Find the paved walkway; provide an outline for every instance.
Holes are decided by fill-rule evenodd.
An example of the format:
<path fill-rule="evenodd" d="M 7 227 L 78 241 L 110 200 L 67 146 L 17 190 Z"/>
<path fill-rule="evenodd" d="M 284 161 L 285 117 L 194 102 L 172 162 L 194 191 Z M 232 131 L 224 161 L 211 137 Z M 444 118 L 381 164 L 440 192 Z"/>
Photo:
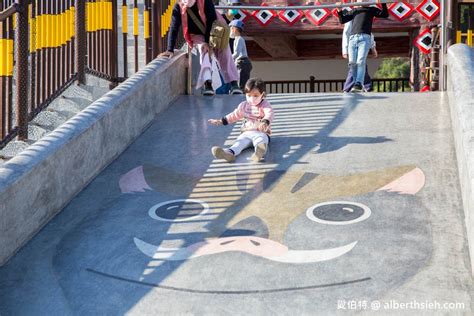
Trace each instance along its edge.
<path fill-rule="evenodd" d="M 431 303 L 451 314 L 471 314 L 472 283 L 447 100 L 440 94 L 371 94 L 357 95 L 326 94 L 312 95 L 274 95 L 269 98 L 276 111 L 270 150 L 264 163 L 254 164 L 249 162 L 250 151 L 244 152 L 233 165 L 212 158 L 210 148 L 214 145 L 230 144 L 239 133 L 238 126 L 217 127 L 208 125 L 206 119 L 229 113 L 239 101 L 240 97 L 218 96 L 213 99 L 183 96 L 168 110 L 161 114 L 147 131 L 105 170 L 5 266 L 0 269 L 0 315 L 60 315 L 175 314 L 298 315 L 333 314 L 346 309 L 370 310 L 373 300 L 380 300 L 382 310 L 397 303 Z M 449 306 L 443 303 L 458 303 L 465 306 Z"/>

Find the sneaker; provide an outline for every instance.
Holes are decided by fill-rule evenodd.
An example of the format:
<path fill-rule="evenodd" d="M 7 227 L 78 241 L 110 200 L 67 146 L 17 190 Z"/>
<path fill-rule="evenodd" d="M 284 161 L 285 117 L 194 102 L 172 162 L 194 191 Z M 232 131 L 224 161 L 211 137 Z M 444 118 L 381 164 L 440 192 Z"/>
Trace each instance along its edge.
<path fill-rule="evenodd" d="M 266 152 L 267 146 L 265 143 L 261 143 L 256 146 L 254 154 L 251 156 L 251 160 L 255 162 L 259 162 L 263 157 Z"/>
<path fill-rule="evenodd" d="M 360 82 L 356 82 L 353 87 L 352 86 L 351 92 L 361 92 L 363 91 L 363 87 L 361 83 Z"/>
<path fill-rule="evenodd" d="M 215 95 L 214 89 L 213 89 L 212 85 L 212 81 L 209 80 L 204 83 L 204 88 L 202 94 L 205 96 L 211 96 Z"/>
<path fill-rule="evenodd" d="M 243 93 L 238 84 L 237 81 L 232 81 L 231 84 L 230 94 L 232 95 L 239 94 L 243 94 Z"/>
<path fill-rule="evenodd" d="M 235 156 L 230 152 L 220 147 L 216 146 L 212 147 L 212 153 L 215 158 L 219 159 L 223 159 L 230 163 L 231 161 L 232 163 L 235 159 Z"/>

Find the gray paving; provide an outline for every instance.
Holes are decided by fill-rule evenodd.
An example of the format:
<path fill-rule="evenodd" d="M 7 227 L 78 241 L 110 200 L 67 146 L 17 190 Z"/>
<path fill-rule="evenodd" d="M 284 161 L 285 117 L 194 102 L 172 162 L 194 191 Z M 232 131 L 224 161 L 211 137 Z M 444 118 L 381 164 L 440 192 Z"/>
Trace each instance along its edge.
<path fill-rule="evenodd" d="M 352 312 L 371 313 L 371 302 L 380 301 L 382 311 L 398 314 L 471 314 L 472 280 L 447 100 L 440 93 L 406 94 L 351 94 L 275 95 L 268 97 L 276 112 L 270 149 L 263 163 L 252 164 L 248 159 L 252 152 L 248 149 L 232 165 L 212 158 L 210 148 L 214 145 L 230 145 L 239 133 L 238 126 L 217 127 L 208 125 L 207 120 L 230 112 L 240 102 L 241 97 L 219 96 L 212 98 L 183 96 L 157 119 L 149 129 L 106 169 L 30 242 L 0 270 L 0 315 L 26 315 L 259 314 L 307 315 Z M 435 303 L 438 309 L 384 310 L 384 303 L 411 303 Z M 458 303 L 457 308 L 443 308 L 445 303 Z"/>

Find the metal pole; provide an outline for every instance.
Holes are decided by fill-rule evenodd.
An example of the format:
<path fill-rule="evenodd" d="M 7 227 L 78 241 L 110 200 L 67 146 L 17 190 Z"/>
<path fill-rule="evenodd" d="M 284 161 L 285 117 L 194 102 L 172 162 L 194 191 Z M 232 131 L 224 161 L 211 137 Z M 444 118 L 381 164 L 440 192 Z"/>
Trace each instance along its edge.
<path fill-rule="evenodd" d="M 324 4 L 304 6 L 249 6 L 245 5 L 231 6 L 229 5 L 215 6 L 216 9 L 237 9 L 235 8 L 246 10 L 273 10 L 277 11 L 288 10 L 305 10 L 320 9 L 324 8 L 328 9 L 337 8 L 341 8 L 359 6 L 371 6 L 377 3 L 375 2 L 359 2 L 355 3 L 342 3 L 338 5 L 336 4 Z M 382 0 L 378 3 L 384 4 L 382 3 L 390 3 L 401 2 L 398 0 Z"/>
<path fill-rule="evenodd" d="M 192 48 L 188 46 L 188 50 L 187 55 L 188 59 L 187 78 L 187 95 L 191 95 L 193 94 L 192 87 Z"/>
<path fill-rule="evenodd" d="M 124 78 L 128 78 L 128 52 L 127 47 L 128 47 L 127 43 L 128 31 L 128 17 L 127 2 L 126 0 L 122 0 L 122 33 L 123 41 L 122 39 L 123 47 L 123 67 L 124 71 L 123 74 Z"/>
<path fill-rule="evenodd" d="M 446 12 L 445 9 L 447 2 L 446 0 L 441 1 L 440 24 L 441 30 L 440 39 L 440 43 L 439 66 L 439 91 L 446 91 L 446 75 L 445 66 L 447 49 L 446 46 L 446 27 L 445 16 Z"/>
<path fill-rule="evenodd" d="M 163 50 L 161 41 L 161 16 L 164 12 L 161 12 L 161 1 L 156 0 L 152 0 L 152 33 L 151 31 L 152 37 L 152 58 L 156 58 Z"/>
<path fill-rule="evenodd" d="M 118 38 L 117 40 L 118 34 L 118 18 L 117 13 L 118 15 L 117 8 L 118 10 L 117 0 L 112 0 L 112 23 L 111 40 L 109 44 L 110 46 L 111 56 L 109 56 L 111 65 L 110 68 L 111 72 L 110 75 L 115 81 L 118 76 L 118 57 L 117 59 L 118 51 Z"/>
<path fill-rule="evenodd" d="M 146 64 L 148 64 L 152 59 L 152 49 L 153 51 L 152 42 L 152 38 L 150 35 L 153 31 L 153 27 L 150 27 L 153 12 L 152 7 L 151 0 L 145 0 L 144 3 L 145 7 L 144 8 L 143 18 L 144 26 L 145 51 L 145 56 Z"/>
<path fill-rule="evenodd" d="M 76 14 L 75 25 L 75 38 L 76 42 L 75 49 L 76 47 L 75 57 L 76 55 L 75 62 L 77 78 L 78 84 L 85 84 L 85 71 L 86 53 L 86 44 L 85 13 L 85 4 L 84 0 L 75 0 L 75 10 Z"/>
<path fill-rule="evenodd" d="M 16 116 L 19 129 L 18 136 L 20 140 L 24 140 L 28 138 L 28 73 L 29 75 L 28 66 L 28 35 L 28 1 L 24 0 L 19 0 L 18 3 L 20 6 L 20 11 L 16 14 L 17 18 L 16 36 L 17 46 L 15 54 L 15 58 L 17 63 L 17 67 L 15 76 L 17 85 L 16 96 L 17 115 Z"/>
<path fill-rule="evenodd" d="M 36 66 L 37 68 L 36 60 L 37 56 L 36 52 L 36 3 L 31 3 L 31 16 L 30 39 L 30 47 L 32 48 L 30 53 L 31 57 L 31 70 L 30 89 L 29 94 L 30 92 L 30 109 L 31 113 L 35 108 L 36 102 L 36 91 L 37 81 L 36 74 L 37 76 Z M 0 102 L 1 104 L 1 99 Z"/>
<path fill-rule="evenodd" d="M 133 11 L 133 25 L 134 45 L 134 54 L 135 68 L 135 72 L 138 72 L 139 65 L 138 64 L 138 37 L 139 33 L 138 26 L 138 5 L 137 0 L 134 0 Z"/>
<path fill-rule="evenodd" d="M 446 34 L 447 32 L 446 39 L 446 43 L 447 47 L 448 47 L 456 43 L 455 40 L 455 36 L 453 26 L 453 5 L 454 1 L 452 0 L 448 0 L 447 3 L 448 7 L 444 10 L 446 10 Z"/>

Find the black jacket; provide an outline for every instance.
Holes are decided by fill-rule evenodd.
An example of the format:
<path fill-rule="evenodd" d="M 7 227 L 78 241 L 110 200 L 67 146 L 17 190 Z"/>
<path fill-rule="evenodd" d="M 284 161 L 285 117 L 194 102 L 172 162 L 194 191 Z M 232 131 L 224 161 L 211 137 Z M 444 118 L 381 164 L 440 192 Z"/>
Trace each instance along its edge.
<path fill-rule="evenodd" d="M 213 22 L 217 19 L 216 11 L 212 0 L 204 0 L 204 9 L 206 18 L 205 33 L 203 33 L 188 14 L 188 34 L 204 35 L 205 41 L 206 43 L 210 43 L 209 42 L 210 33 Z M 172 14 L 170 29 L 168 39 L 168 51 L 173 51 L 175 46 L 179 30 L 182 24 L 181 13 L 181 9 L 178 3 L 176 3 L 173 9 Z M 198 19 L 202 22 L 201 18 L 199 14 L 197 1 L 190 9 L 195 14 Z"/>
<path fill-rule="evenodd" d="M 351 31 L 351 35 L 363 33 L 371 35 L 372 31 L 372 25 L 374 17 L 385 18 L 389 17 L 388 9 L 386 4 L 382 4 L 382 11 L 378 8 L 374 7 L 365 7 L 357 8 L 353 10 L 349 11 L 338 11 L 339 19 L 342 24 L 346 23 L 353 20 L 352 25 Z"/>

